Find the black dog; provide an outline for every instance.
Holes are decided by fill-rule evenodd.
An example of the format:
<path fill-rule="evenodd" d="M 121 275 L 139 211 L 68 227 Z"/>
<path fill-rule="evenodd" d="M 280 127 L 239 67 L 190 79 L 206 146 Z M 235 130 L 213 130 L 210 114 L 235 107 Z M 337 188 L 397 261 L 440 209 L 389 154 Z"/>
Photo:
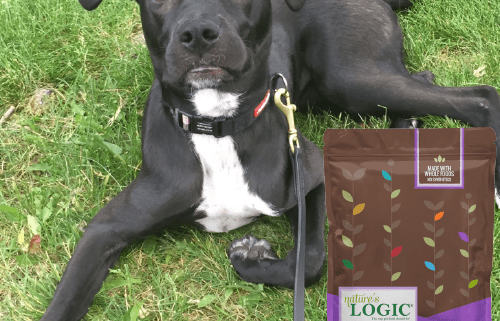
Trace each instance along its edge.
<path fill-rule="evenodd" d="M 500 131 L 500 105 L 498 93 L 493 87 L 447 88 L 432 85 L 433 75 L 429 71 L 410 75 L 402 62 L 402 36 L 394 10 L 410 6 L 410 1 L 353 0 L 303 0 L 137 0 L 140 6 L 143 28 L 155 72 L 155 79 L 147 101 L 142 133 L 143 163 L 137 178 L 93 218 L 82 237 L 42 320 L 77 320 L 83 317 L 109 271 L 124 248 L 134 240 L 176 225 L 190 223 L 208 231 L 225 232 L 251 222 L 261 215 L 287 215 L 297 238 L 297 203 L 294 192 L 291 163 L 288 156 L 287 125 L 285 118 L 273 105 L 266 108 L 270 75 L 280 71 L 288 80 L 293 100 L 301 107 L 307 102 L 319 108 L 341 108 L 348 113 L 380 115 L 383 110 L 378 105 L 387 106 L 389 114 L 402 119 L 426 114 L 445 115 L 465 121 L 475 126 L 489 126 Z M 314 283 L 321 275 L 325 256 L 324 241 L 325 197 L 322 157 L 317 147 L 299 134 L 299 140 L 304 153 L 305 184 L 307 213 L 306 250 L 306 286 Z M 296 247 L 283 259 L 277 258 L 266 241 L 247 236 L 233 242 L 228 251 L 233 266 L 244 280 L 292 288 L 294 280 Z M 102 0 L 79 0 L 88 11 L 96 8 Z"/>

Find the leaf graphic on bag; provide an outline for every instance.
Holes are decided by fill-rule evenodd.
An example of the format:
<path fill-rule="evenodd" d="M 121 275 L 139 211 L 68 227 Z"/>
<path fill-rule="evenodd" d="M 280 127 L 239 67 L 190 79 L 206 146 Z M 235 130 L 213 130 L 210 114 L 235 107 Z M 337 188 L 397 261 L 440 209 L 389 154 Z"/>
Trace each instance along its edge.
<path fill-rule="evenodd" d="M 344 266 L 349 269 L 353 269 L 353 265 L 349 260 L 345 260 L 344 258 L 343 262 Z"/>
<path fill-rule="evenodd" d="M 433 283 L 429 281 L 427 281 L 427 284 L 430 289 L 433 290 L 435 289 L 435 287 Z"/>
<path fill-rule="evenodd" d="M 434 206 L 434 210 L 437 211 L 441 209 L 444 205 L 444 201 L 440 201 L 439 203 Z"/>
<path fill-rule="evenodd" d="M 471 213 L 476 209 L 476 204 L 472 205 L 469 209 L 468 212 Z"/>
<path fill-rule="evenodd" d="M 431 238 L 425 237 L 423 238 L 425 243 L 430 246 L 433 247 L 435 247 L 435 243 Z"/>
<path fill-rule="evenodd" d="M 468 258 L 469 256 L 468 252 L 466 250 L 462 249 L 460 249 L 460 253 L 465 257 Z"/>
<path fill-rule="evenodd" d="M 365 204 L 366 203 L 362 203 L 355 206 L 355 208 L 353 210 L 353 215 L 356 215 L 360 213 L 364 210 Z"/>
<path fill-rule="evenodd" d="M 434 204 L 432 202 L 425 200 L 424 199 L 424 203 L 427 208 L 431 210 L 434 210 Z"/>
<path fill-rule="evenodd" d="M 364 271 L 359 271 L 355 273 L 353 277 L 353 281 L 359 280 L 362 277 L 364 273 Z"/>
<path fill-rule="evenodd" d="M 401 204 L 402 203 L 398 203 L 398 204 L 393 205 L 391 211 L 393 213 L 395 212 L 400 208 Z"/>
<path fill-rule="evenodd" d="M 460 274 L 462 277 L 463 278 L 466 280 L 469 280 L 469 277 L 467 273 L 463 271 L 460 271 Z"/>
<path fill-rule="evenodd" d="M 441 219 L 443 217 L 444 213 L 445 212 L 439 212 L 441 213 L 437 213 L 435 216 L 435 221 L 437 221 Z"/>
<path fill-rule="evenodd" d="M 391 278 L 391 281 L 396 281 L 398 278 L 399 280 L 399 278 L 401 274 L 401 272 L 396 272 L 398 273 L 394 273 Z"/>
<path fill-rule="evenodd" d="M 469 297 L 468 291 L 464 289 L 460 289 L 461 294 L 465 296 L 465 297 Z"/>
<path fill-rule="evenodd" d="M 466 210 L 470 209 L 469 208 L 467 204 L 468 203 L 466 203 L 462 201 L 460 203 L 461 207 L 465 209 Z"/>
<path fill-rule="evenodd" d="M 464 241 L 465 242 L 469 242 L 469 238 L 467 234 L 462 232 L 458 232 L 460 239 Z"/>
<path fill-rule="evenodd" d="M 385 183 L 383 183 L 384 189 L 389 192 L 392 192 L 392 190 L 389 184 Z"/>
<path fill-rule="evenodd" d="M 384 238 L 384 244 L 388 246 L 388 247 L 392 247 L 392 245 L 390 241 L 388 239 Z"/>
<path fill-rule="evenodd" d="M 351 239 L 344 235 L 342 235 L 342 240 L 345 245 L 349 247 L 353 247 L 353 243 L 352 243 Z"/>
<path fill-rule="evenodd" d="M 350 193 L 344 190 L 342 190 L 342 194 L 345 200 L 347 200 L 349 202 L 353 202 L 353 199 Z"/>
<path fill-rule="evenodd" d="M 435 256 L 435 259 L 438 259 L 442 257 L 444 253 L 444 249 L 443 249 L 439 251 L 438 251 Z"/>
<path fill-rule="evenodd" d="M 350 222 L 346 220 L 343 220 L 343 225 L 345 229 L 352 232 L 353 230 L 353 228 Z"/>
<path fill-rule="evenodd" d="M 349 180 L 353 180 L 353 177 L 351 173 L 345 169 L 342 169 L 343 176 L 347 179 Z"/>
<path fill-rule="evenodd" d="M 473 247 L 475 245 L 476 241 L 476 239 L 474 239 L 469 242 L 469 247 Z"/>
<path fill-rule="evenodd" d="M 367 168 L 360 168 L 362 169 L 358 169 L 353 175 L 354 179 L 356 180 L 360 179 L 365 175 L 366 169 Z"/>
<path fill-rule="evenodd" d="M 435 294 L 437 295 L 441 293 L 443 291 L 444 287 L 442 284 L 441 286 L 440 286 L 436 289 Z"/>
<path fill-rule="evenodd" d="M 476 217 L 472 218 L 469 222 L 469 226 L 471 226 L 475 223 L 477 218 Z"/>
<path fill-rule="evenodd" d="M 474 279 L 476 280 L 472 280 L 469 284 L 469 287 L 470 289 L 474 287 L 478 284 L 478 279 Z"/>
<path fill-rule="evenodd" d="M 387 271 L 391 272 L 391 268 L 389 264 L 385 263 L 384 262 L 384 267 Z"/>
<path fill-rule="evenodd" d="M 360 244 L 355 247 L 353 251 L 353 256 L 356 256 L 360 254 L 364 251 L 366 247 L 366 243 L 362 243 L 364 244 Z"/>
<path fill-rule="evenodd" d="M 389 173 L 385 171 L 382 170 L 382 174 L 384 178 L 385 179 L 389 181 L 391 181 L 391 177 Z"/>
<path fill-rule="evenodd" d="M 427 268 L 432 271 L 435 271 L 435 267 L 434 264 L 430 263 L 432 262 L 425 261 L 424 263 Z"/>
<path fill-rule="evenodd" d="M 398 190 L 394 190 L 391 194 L 391 198 L 393 199 L 397 197 L 400 193 L 400 189 L 396 189 Z"/>
<path fill-rule="evenodd" d="M 361 232 L 363 228 L 363 224 L 356 226 L 353 231 L 354 236 L 355 235 Z"/>
<path fill-rule="evenodd" d="M 442 228 L 438 230 L 435 235 L 436 238 L 442 236 L 444 232 L 444 228 Z"/>
<path fill-rule="evenodd" d="M 433 233 L 435 232 L 435 229 L 433 225 L 429 223 L 425 222 L 423 223 L 425 228 L 429 231 Z"/>
<path fill-rule="evenodd" d="M 444 270 L 442 270 L 438 272 L 435 274 L 435 279 L 437 279 L 441 278 L 444 274 Z"/>
<path fill-rule="evenodd" d="M 400 225 L 401 221 L 402 220 L 398 220 L 394 222 L 393 222 L 391 226 L 392 229 L 394 229 L 398 227 Z"/>
<path fill-rule="evenodd" d="M 432 308 L 436 307 L 435 306 L 433 302 L 428 300 L 425 302 Z"/>
<path fill-rule="evenodd" d="M 402 246 L 401 246 L 394 248 L 391 253 L 391 257 L 395 257 L 400 254 L 402 250 Z"/>

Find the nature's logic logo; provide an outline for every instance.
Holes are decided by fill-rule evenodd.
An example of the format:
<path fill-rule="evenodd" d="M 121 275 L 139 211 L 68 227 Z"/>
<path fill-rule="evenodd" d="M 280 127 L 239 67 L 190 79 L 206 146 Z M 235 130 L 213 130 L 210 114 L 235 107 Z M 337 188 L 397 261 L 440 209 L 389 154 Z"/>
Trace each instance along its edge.
<path fill-rule="evenodd" d="M 383 288 L 369 287 L 339 287 L 339 303 L 340 307 L 339 316 L 339 321 L 352 321 L 379 320 L 383 321 L 388 320 L 394 320 L 417 321 L 417 288 L 387 287 Z"/>

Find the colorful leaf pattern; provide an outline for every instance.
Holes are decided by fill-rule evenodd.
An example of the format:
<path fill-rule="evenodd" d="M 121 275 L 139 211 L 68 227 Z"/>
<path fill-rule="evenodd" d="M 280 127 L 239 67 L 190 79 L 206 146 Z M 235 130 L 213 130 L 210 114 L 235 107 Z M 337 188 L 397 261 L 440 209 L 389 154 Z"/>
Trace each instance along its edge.
<path fill-rule="evenodd" d="M 354 207 L 353 211 L 353 215 L 356 215 L 362 212 L 365 206 L 365 203 L 361 203 Z"/>
<path fill-rule="evenodd" d="M 361 254 L 365 250 L 367 243 L 354 245 L 354 236 L 362 231 L 363 225 L 354 226 L 354 216 L 360 214 L 364 211 L 366 204 L 362 203 L 355 205 L 354 200 L 354 181 L 358 180 L 364 176 L 366 168 L 358 169 L 354 174 L 344 169 L 342 171 L 345 178 L 353 182 L 353 188 L 351 192 L 342 189 L 342 195 L 345 200 L 353 204 L 353 216 L 352 223 L 346 220 L 343 220 L 344 229 L 352 233 L 352 239 L 345 235 L 342 235 L 342 241 L 344 245 L 352 249 L 352 260 L 343 259 L 342 262 L 347 269 L 353 270 L 353 282 L 362 278 L 364 271 L 354 271 L 354 257 Z M 440 294 L 445 290 L 443 285 L 436 286 L 436 281 L 444 276 L 444 270 L 436 271 L 436 260 L 444 257 L 444 249 L 436 250 L 436 239 L 444 234 L 444 227 L 436 231 L 436 223 L 444 218 L 445 211 L 437 212 L 442 209 L 445 201 L 441 201 L 436 204 L 426 200 L 424 204 L 428 209 L 433 211 L 433 224 L 425 222 L 424 226 L 427 231 L 433 234 L 433 238 L 429 237 L 423 237 L 425 244 L 434 249 L 433 262 L 429 261 L 424 261 L 425 267 L 434 273 L 434 281 L 427 281 L 427 285 L 433 292 L 434 300 L 425 300 L 428 306 L 435 309 L 436 301 L 435 296 Z M 401 220 L 392 221 L 392 215 L 401 208 L 401 203 L 396 204 L 392 204 L 393 200 L 400 195 L 401 189 L 392 189 L 393 180 L 391 167 L 390 173 L 387 171 L 382 171 L 382 178 L 391 183 L 384 182 L 383 187 L 389 193 L 391 204 L 390 208 L 391 220 L 389 225 L 382 225 L 386 232 L 390 234 L 390 239 L 384 238 L 382 242 L 390 248 L 391 264 L 383 263 L 384 269 L 390 272 L 391 285 L 400 278 L 402 272 L 393 272 L 392 265 L 392 260 L 402 252 L 403 246 L 393 247 L 393 238 L 394 230 L 401 224 Z M 467 282 L 467 287 L 459 289 L 461 294 L 470 299 L 470 290 L 477 286 L 479 279 L 469 280 L 470 274 L 470 270 L 476 265 L 476 261 L 470 261 L 470 248 L 476 243 L 476 239 L 470 240 L 469 227 L 476 223 L 476 217 L 469 218 L 476 209 L 476 204 L 470 205 L 471 194 L 467 192 L 466 196 L 467 202 L 461 201 L 460 205 L 468 216 L 467 222 L 468 227 L 467 232 L 457 232 L 460 240 L 467 243 L 467 249 L 459 249 L 462 256 L 467 259 L 468 272 L 460 271 L 461 278 Z"/>
<path fill-rule="evenodd" d="M 398 280 L 401 274 L 401 272 L 396 272 L 398 273 L 394 273 L 391 277 L 391 280 L 392 282 L 397 280 L 397 278 Z"/>
<path fill-rule="evenodd" d="M 353 265 L 352 262 L 348 261 L 350 260 L 345 260 L 344 258 L 343 262 L 344 266 L 349 269 L 353 269 Z"/>
<path fill-rule="evenodd" d="M 467 233 L 463 232 L 457 232 L 460 240 L 467 243 L 467 249 L 460 248 L 459 250 L 462 256 L 467 259 L 467 272 L 463 271 L 459 271 L 462 278 L 468 282 L 468 285 L 466 289 L 460 287 L 460 293 L 464 296 L 468 298 L 468 302 L 470 303 L 470 289 L 474 288 L 478 283 L 478 279 L 475 279 L 469 282 L 470 278 L 470 269 L 476 265 L 476 260 L 470 262 L 470 248 L 476 243 L 476 239 L 470 240 L 470 228 L 476 221 L 476 217 L 470 218 L 470 217 L 476 208 L 476 204 L 470 205 L 470 200 L 472 197 L 472 193 L 466 193 L 465 197 L 467 201 L 460 201 L 460 205 L 465 211 L 465 215 L 467 215 Z"/>
<path fill-rule="evenodd" d="M 348 202 L 352 203 L 352 223 L 344 219 L 342 223 L 346 231 L 352 232 L 352 238 L 342 234 L 342 241 L 344 245 L 350 248 L 353 248 L 352 253 L 352 261 L 345 259 L 342 260 L 344 266 L 348 269 L 353 270 L 352 279 L 353 283 L 363 277 L 364 271 L 358 271 L 354 272 L 354 257 L 361 254 L 366 249 L 366 243 L 355 245 L 354 236 L 362 231 L 363 227 L 363 224 L 355 226 L 354 221 L 354 217 L 359 214 L 362 213 L 365 208 L 365 203 L 354 205 L 354 182 L 362 178 L 366 172 L 366 168 L 361 168 L 352 173 L 346 169 L 342 169 L 343 176 L 352 182 L 352 191 L 350 192 L 342 189 L 342 197 Z"/>
<path fill-rule="evenodd" d="M 383 178 L 384 178 L 389 181 L 391 181 L 391 175 L 389 175 L 389 173 L 385 171 L 382 171 Z"/>
<path fill-rule="evenodd" d="M 400 254 L 402 250 L 402 246 L 401 246 L 394 248 L 391 253 L 391 257 L 395 257 Z"/>
<path fill-rule="evenodd" d="M 458 232 L 460 238 L 465 242 L 469 242 L 469 238 L 468 235 L 462 232 Z"/>
<path fill-rule="evenodd" d="M 425 265 L 429 270 L 434 271 L 435 271 L 435 267 L 433 263 L 427 261 L 423 262 L 425 263 Z"/>
<path fill-rule="evenodd" d="M 348 192 L 344 190 L 342 190 L 342 194 L 345 200 L 347 200 L 349 202 L 353 202 L 353 200 L 352 195 Z"/>
<path fill-rule="evenodd" d="M 433 247 L 435 247 L 435 243 L 433 239 L 426 237 L 423 238 L 425 243 L 430 246 Z"/>
<path fill-rule="evenodd" d="M 386 263 L 383 263 L 385 269 L 390 273 L 390 277 L 391 285 L 392 287 L 392 282 L 397 281 L 400 277 L 402 272 L 393 272 L 393 258 L 397 257 L 402 251 L 402 246 L 393 247 L 394 230 L 399 227 L 402 221 L 400 220 L 393 220 L 394 213 L 400 209 L 402 203 L 393 204 L 393 200 L 399 196 L 401 192 L 401 189 L 393 189 L 393 176 L 392 169 L 394 162 L 391 158 L 388 162 L 390 169 L 390 173 L 386 171 L 382 170 L 381 174 L 386 181 L 390 181 L 390 184 L 386 182 L 382 182 L 384 189 L 389 193 L 390 207 L 389 206 L 390 214 L 390 220 L 388 225 L 383 225 L 384 230 L 390 234 L 390 240 L 386 238 L 383 239 L 384 244 L 390 248 L 390 264 Z"/>
<path fill-rule="evenodd" d="M 444 205 L 444 201 L 440 201 L 436 204 L 428 200 L 424 200 L 425 207 L 432 211 L 433 219 L 433 223 L 425 222 L 423 223 L 424 227 L 428 232 L 432 233 L 432 238 L 423 236 L 424 243 L 433 249 L 433 262 L 428 261 L 424 261 L 424 264 L 427 269 L 434 272 L 434 277 L 432 282 L 430 281 L 427 282 L 428 286 L 433 292 L 434 300 L 425 300 L 428 306 L 435 309 L 436 303 L 436 296 L 443 292 L 444 288 L 444 285 L 436 286 L 436 281 L 444 275 L 444 269 L 436 273 L 436 260 L 444 256 L 444 249 L 438 250 L 436 253 L 436 239 L 444 234 L 444 227 L 436 230 L 436 223 L 444 217 L 444 211 L 437 213 L 436 212 L 442 209 Z"/>
<path fill-rule="evenodd" d="M 342 240 L 345 245 L 349 247 L 353 247 L 353 243 L 352 243 L 351 239 L 344 235 L 342 235 Z"/>

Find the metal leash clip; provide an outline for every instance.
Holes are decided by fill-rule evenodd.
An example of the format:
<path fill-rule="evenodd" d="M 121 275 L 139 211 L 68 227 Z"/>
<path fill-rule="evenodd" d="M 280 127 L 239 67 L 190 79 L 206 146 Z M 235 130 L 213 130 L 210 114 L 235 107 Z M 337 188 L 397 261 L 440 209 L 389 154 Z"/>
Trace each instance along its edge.
<path fill-rule="evenodd" d="M 295 151 L 295 146 L 300 147 L 297 134 L 297 129 L 295 128 L 294 117 L 294 113 L 297 109 L 296 104 L 291 104 L 290 97 L 286 80 L 282 74 L 278 73 L 271 78 L 271 88 L 275 91 L 274 98 L 275 105 L 283 112 L 287 120 L 289 127 L 289 140 L 290 148 L 293 154 Z M 275 89 L 277 82 L 278 78 L 281 78 L 286 88 Z M 282 96 L 284 96 L 286 101 L 286 106 L 282 101 Z"/>
<path fill-rule="evenodd" d="M 291 153 L 291 160 L 294 179 L 294 185 L 297 198 L 298 217 L 297 226 L 297 232 L 296 247 L 297 251 L 295 271 L 294 290 L 294 304 L 293 321 L 305 321 L 305 312 L 304 308 L 305 300 L 305 254 L 306 214 L 306 210 L 304 186 L 304 172 L 302 160 L 302 151 L 299 145 L 298 134 L 294 121 L 294 112 L 298 108 L 290 102 L 290 96 L 286 80 L 282 74 L 277 73 L 271 77 L 271 89 L 275 91 L 274 97 L 275 105 L 285 114 L 289 127 L 289 141 Z M 283 82 L 285 87 L 275 90 L 279 77 Z M 282 103 L 282 96 L 285 96 L 286 104 Z"/>

